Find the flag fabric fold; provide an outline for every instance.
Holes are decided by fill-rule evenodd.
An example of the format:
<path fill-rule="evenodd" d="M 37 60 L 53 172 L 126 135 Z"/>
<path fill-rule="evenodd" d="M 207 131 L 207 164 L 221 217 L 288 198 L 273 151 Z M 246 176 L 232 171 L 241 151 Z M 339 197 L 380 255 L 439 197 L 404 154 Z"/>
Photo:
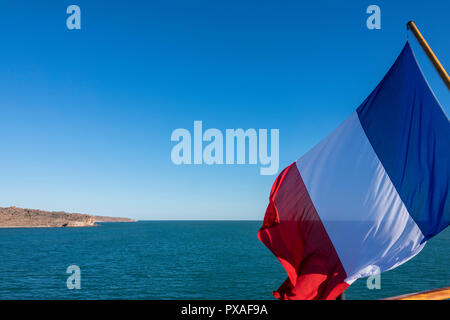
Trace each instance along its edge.
<path fill-rule="evenodd" d="M 280 173 L 272 188 L 263 224 L 257 236 L 275 255 L 286 270 L 288 278 L 273 295 L 280 299 L 334 299 L 358 278 L 369 276 L 395 268 L 417 255 L 428 240 L 450 224 L 450 203 L 448 192 L 450 177 L 450 123 L 421 72 L 410 46 L 407 42 L 401 53 L 392 67 L 370 96 L 339 127 L 302 157 Z"/>

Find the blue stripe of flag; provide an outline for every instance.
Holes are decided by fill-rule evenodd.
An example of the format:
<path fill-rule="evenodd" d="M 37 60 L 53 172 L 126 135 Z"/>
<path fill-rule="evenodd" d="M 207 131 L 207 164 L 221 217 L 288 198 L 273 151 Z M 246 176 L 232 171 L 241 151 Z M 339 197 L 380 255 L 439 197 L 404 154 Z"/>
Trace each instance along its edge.
<path fill-rule="evenodd" d="M 371 144 L 410 214 L 421 230 L 425 237 L 424 242 L 438 233 L 450 224 L 450 205 L 449 194 L 450 168 L 450 125 L 449 120 L 427 83 L 418 65 L 409 43 L 407 43 L 393 66 L 376 88 L 357 110 L 361 124 Z"/>

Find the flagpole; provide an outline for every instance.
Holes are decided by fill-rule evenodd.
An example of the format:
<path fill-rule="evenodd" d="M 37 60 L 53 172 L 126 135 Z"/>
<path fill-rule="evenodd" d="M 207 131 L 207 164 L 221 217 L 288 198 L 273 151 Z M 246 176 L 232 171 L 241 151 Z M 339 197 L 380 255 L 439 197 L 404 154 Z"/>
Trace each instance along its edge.
<path fill-rule="evenodd" d="M 449 90 L 450 90 L 450 78 L 446 71 L 424 38 L 416 26 L 414 22 L 415 21 L 409 21 L 407 24 L 407 29 L 411 30 L 417 40 L 437 71 Z"/>

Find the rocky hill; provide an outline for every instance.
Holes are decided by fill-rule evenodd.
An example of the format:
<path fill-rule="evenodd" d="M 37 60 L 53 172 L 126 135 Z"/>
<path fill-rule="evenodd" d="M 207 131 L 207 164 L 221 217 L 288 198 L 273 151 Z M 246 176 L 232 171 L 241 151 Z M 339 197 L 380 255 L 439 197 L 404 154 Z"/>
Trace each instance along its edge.
<path fill-rule="evenodd" d="M 114 218 L 94 216 L 88 214 L 70 213 L 59 211 L 61 212 L 52 212 L 33 209 L 26 209 L 18 208 L 13 206 L 13 207 L 4 208 L 0 207 L 0 228 L 29 227 L 80 227 L 95 226 L 95 221 L 113 221 L 106 219 L 117 219 L 115 221 L 123 221 L 118 219 L 127 219 L 125 218 Z M 104 218 L 107 220 L 102 220 L 99 218 Z"/>

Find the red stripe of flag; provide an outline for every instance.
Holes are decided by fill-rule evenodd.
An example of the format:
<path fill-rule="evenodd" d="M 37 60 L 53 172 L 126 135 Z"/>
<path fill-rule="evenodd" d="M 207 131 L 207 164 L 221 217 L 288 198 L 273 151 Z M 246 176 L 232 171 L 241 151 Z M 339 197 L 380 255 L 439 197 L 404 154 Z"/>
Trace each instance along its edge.
<path fill-rule="evenodd" d="M 336 299 L 349 285 L 343 281 L 347 276 L 335 249 L 316 211 L 295 163 L 293 163 L 279 174 L 273 186 L 263 224 L 258 233 L 258 237 L 271 251 L 279 260 L 288 274 L 288 278 L 274 294 L 276 298 L 286 300 Z"/>

